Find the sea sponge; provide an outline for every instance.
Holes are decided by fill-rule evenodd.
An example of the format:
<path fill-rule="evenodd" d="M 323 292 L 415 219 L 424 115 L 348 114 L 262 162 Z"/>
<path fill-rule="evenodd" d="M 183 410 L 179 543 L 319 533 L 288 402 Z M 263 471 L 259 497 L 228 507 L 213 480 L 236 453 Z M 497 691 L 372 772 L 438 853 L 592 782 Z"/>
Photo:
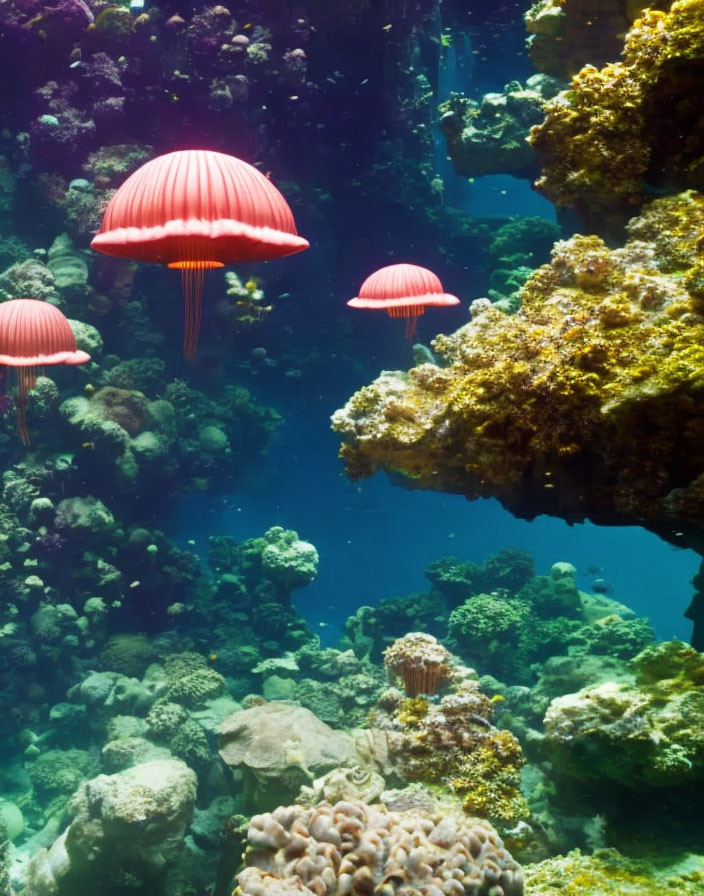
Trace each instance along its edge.
<path fill-rule="evenodd" d="M 277 808 L 274 812 L 252 817 L 248 833 L 247 868 L 238 876 L 239 892 L 244 896 L 257 896 L 265 873 L 284 880 L 294 876 L 316 896 L 368 896 L 373 893 L 383 896 L 413 895 L 420 892 L 435 896 L 523 896 L 523 874 L 489 823 L 452 812 L 425 813 L 420 811 L 390 812 L 381 805 L 370 806 L 357 799 L 330 804 L 323 802 L 310 809 L 296 805 Z"/>
<path fill-rule="evenodd" d="M 432 635 L 416 632 L 412 632 L 397 640 L 384 651 L 386 669 L 391 682 L 396 675 L 402 678 L 406 692 L 411 698 L 421 694 L 434 695 L 449 674 L 451 655 Z"/>

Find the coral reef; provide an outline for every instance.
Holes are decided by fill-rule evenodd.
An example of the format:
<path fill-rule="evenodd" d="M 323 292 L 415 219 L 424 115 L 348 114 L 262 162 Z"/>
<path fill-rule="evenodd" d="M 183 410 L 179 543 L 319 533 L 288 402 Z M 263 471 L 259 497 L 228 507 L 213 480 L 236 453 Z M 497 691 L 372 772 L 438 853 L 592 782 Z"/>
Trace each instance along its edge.
<path fill-rule="evenodd" d="M 394 767 L 404 780 L 434 785 L 458 797 L 469 814 L 487 818 L 499 827 L 510 828 L 528 816 L 528 808 L 520 789 L 520 770 L 524 760 L 519 743 L 510 732 L 495 728 L 491 721 L 492 702 L 470 675 L 454 685 L 451 692 L 433 704 L 425 697 L 405 698 L 398 691 L 390 690 L 381 695 L 377 708 L 371 714 L 370 721 L 377 728 L 388 731 L 390 758 Z"/>
<path fill-rule="evenodd" d="M 440 124 L 455 171 L 471 178 L 500 173 L 533 179 L 537 174 L 539 166 L 535 151 L 527 139 L 531 128 L 543 121 L 543 104 L 563 87 L 562 81 L 538 74 L 528 78 L 525 85 L 515 82 L 508 83 L 501 93 L 487 93 L 479 103 L 462 96 L 454 96 L 440 105 Z"/>
<path fill-rule="evenodd" d="M 276 887 L 278 879 L 290 885 L 297 878 L 306 893 L 330 894 L 345 888 L 348 893 L 359 894 L 378 888 L 381 893 L 412 893 L 422 888 L 461 895 L 497 893 L 506 896 L 523 896 L 523 878 L 520 870 L 489 823 L 450 813 L 426 814 L 419 812 L 396 813 L 358 801 L 342 801 L 332 805 L 324 802 L 311 809 L 298 806 L 280 807 L 270 814 L 255 816 L 249 825 L 245 870 L 238 875 L 239 891 L 247 896 L 257 896 Z"/>
<path fill-rule="evenodd" d="M 525 14 L 525 21 L 529 36 L 527 43 L 529 56 L 534 66 L 538 71 L 564 78 L 571 76 L 587 63 L 598 66 L 605 63 L 617 55 L 620 49 L 623 34 L 633 22 L 646 8 L 659 9 L 667 8 L 668 2 L 637 0 L 599 0 L 597 4 L 583 0 L 536 0 Z"/>
<path fill-rule="evenodd" d="M 703 773 L 704 748 L 698 719 L 702 710 L 704 671 L 704 656 L 681 642 L 667 642 L 649 647 L 631 661 L 634 680 L 621 682 L 608 681 L 556 699 L 550 705 L 546 713 L 544 748 L 553 765 L 554 772 L 570 780 L 595 781 L 603 788 L 615 783 L 636 791 L 683 786 L 700 779 Z"/>
<path fill-rule="evenodd" d="M 600 68 L 588 64 L 572 78 L 571 87 L 546 104 L 546 120 L 532 130 L 531 140 L 542 163 L 542 173 L 535 185 L 555 203 L 575 207 L 598 233 L 609 226 L 610 217 L 618 219 L 633 213 L 633 208 L 647 199 L 650 188 L 671 190 L 700 189 L 704 186 L 699 121 L 703 113 L 697 90 L 693 90 L 704 56 L 704 20 L 700 0 L 677 0 L 667 13 L 649 8 L 627 33 L 621 61 Z"/>
<path fill-rule="evenodd" d="M 515 514 L 530 519 L 543 512 L 569 520 L 642 525 L 674 543 L 701 549 L 701 452 L 700 425 L 703 322 L 700 303 L 698 241 L 704 219 L 704 199 L 694 192 L 654 201 L 629 226 L 630 238 L 622 249 L 609 250 L 599 238 L 578 236 L 555 245 L 551 264 L 537 270 L 522 289 L 522 309 L 509 317 L 482 299 L 472 303 L 473 320 L 450 337 L 439 336 L 432 345 L 445 367 L 426 363 L 405 374 L 387 372 L 355 395 L 333 418 L 333 428 L 343 436 L 342 457 L 351 478 L 367 477 L 382 468 L 394 471 L 396 480 L 412 486 L 461 493 L 470 498 L 494 496 Z"/>

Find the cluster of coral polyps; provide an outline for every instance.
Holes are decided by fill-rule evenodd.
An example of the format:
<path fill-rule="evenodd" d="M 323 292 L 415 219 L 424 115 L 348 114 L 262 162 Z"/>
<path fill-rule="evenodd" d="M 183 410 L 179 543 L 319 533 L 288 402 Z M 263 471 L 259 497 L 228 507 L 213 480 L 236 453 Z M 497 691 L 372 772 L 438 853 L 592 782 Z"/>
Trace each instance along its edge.
<path fill-rule="evenodd" d="M 531 138 L 544 168 L 536 186 L 554 203 L 573 206 L 584 212 L 631 209 L 647 196 L 647 186 L 703 189 L 704 171 L 701 161 L 704 148 L 701 128 L 695 124 L 704 113 L 703 97 L 697 87 L 704 58 L 704 3 L 700 0 L 677 0 L 668 12 L 647 10 L 628 32 L 621 60 L 604 66 L 585 65 L 573 78 L 571 86 L 546 104 L 546 120 L 533 129 Z"/>
<path fill-rule="evenodd" d="M 279 892 L 275 881 L 261 888 L 268 875 L 278 879 L 298 878 L 297 892 L 319 896 L 372 896 L 392 896 L 423 893 L 427 896 L 523 896 L 523 874 L 489 823 L 457 813 L 390 812 L 380 805 L 368 805 L 356 799 L 332 804 L 322 803 L 312 809 L 299 806 L 279 807 L 274 812 L 253 817 L 248 832 L 247 868 L 238 877 L 241 896 L 257 896 L 262 892 Z"/>
<path fill-rule="evenodd" d="M 622 249 L 610 250 L 598 236 L 578 236 L 556 244 L 551 263 L 536 270 L 521 291 L 523 309 L 509 316 L 482 299 L 472 303 L 472 321 L 450 336 L 439 336 L 433 344 L 440 366 L 428 362 L 407 372 L 386 372 L 354 395 L 333 417 L 333 427 L 345 440 L 341 453 L 351 478 L 362 478 L 383 469 L 403 476 L 409 485 L 477 497 L 496 497 L 516 515 L 530 519 L 544 512 L 572 521 L 642 525 L 677 544 L 700 545 L 704 534 L 704 275 L 700 258 L 704 218 L 704 196 L 691 192 L 653 202 L 629 226 L 631 238 Z"/>
<path fill-rule="evenodd" d="M 385 667 L 390 678 L 400 677 L 403 681 L 406 692 L 411 698 L 421 694 L 434 695 L 449 674 L 451 655 L 431 634 L 412 632 L 396 641 L 384 651 Z"/>

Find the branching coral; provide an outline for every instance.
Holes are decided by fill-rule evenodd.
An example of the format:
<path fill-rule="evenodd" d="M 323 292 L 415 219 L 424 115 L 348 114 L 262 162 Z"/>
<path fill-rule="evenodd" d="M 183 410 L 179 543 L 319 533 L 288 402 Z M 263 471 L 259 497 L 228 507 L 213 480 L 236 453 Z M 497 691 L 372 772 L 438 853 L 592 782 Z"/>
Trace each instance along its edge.
<path fill-rule="evenodd" d="M 555 245 L 551 264 L 539 268 L 522 289 L 522 311 L 509 317 L 482 299 L 472 304 L 473 321 L 452 335 L 437 337 L 433 347 L 446 366 L 423 364 L 406 374 L 387 372 L 350 399 L 333 417 L 333 427 L 346 439 L 341 453 L 351 478 L 367 477 L 382 468 L 401 474 L 414 486 L 465 494 L 469 498 L 495 496 L 515 514 L 529 518 L 545 512 L 573 521 L 588 519 L 601 523 L 639 523 L 680 545 L 685 537 L 696 547 L 704 506 L 704 430 L 700 424 L 704 403 L 704 320 L 701 294 L 686 289 L 698 274 L 704 218 L 704 197 L 694 192 L 654 201 L 629 226 L 631 238 L 622 249 L 609 250 L 598 237 L 578 236 Z"/>

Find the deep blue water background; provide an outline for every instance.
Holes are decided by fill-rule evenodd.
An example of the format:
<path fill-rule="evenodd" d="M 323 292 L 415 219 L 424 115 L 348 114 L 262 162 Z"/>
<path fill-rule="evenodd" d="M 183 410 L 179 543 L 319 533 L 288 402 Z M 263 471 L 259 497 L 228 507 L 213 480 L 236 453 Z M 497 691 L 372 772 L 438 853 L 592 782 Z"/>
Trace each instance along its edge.
<path fill-rule="evenodd" d="M 327 366 L 309 368 L 300 381 L 284 377 L 285 364 L 257 378 L 243 368 L 243 383 L 261 400 L 277 408 L 285 421 L 270 458 L 269 474 L 256 488 L 242 489 L 230 496 L 196 495 L 183 499 L 172 517 L 172 534 L 184 543 L 193 538 L 204 555 L 209 534 L 228 534 L 240 540 L 258 535 L 274 524 L 292 528 L 316 546 L 320 554 L 319 578 L 295 596 L 298 607 L 326 643 L 334 644 L 346 617 L 363 604 L 375 604 L 379 599 L 427 590 L 423 570 L 429 562 L 447 554 L 478 563 L 508 545 L 527 549 L 534 555 L 537 572 L 544 574 L 555 560 L 571 561 L 581 573 L 589 566 L 600 566 L 616 598 L 652 620 L 659 638 L 689 637 L 691 625 L 681 616 L 691 597 L 690 581 L 700 560 L 693 552 L 674 548 L 642 529 L 573 525 L 543 516 L 530 523 L 516 519 L 494 501 L 466 502 L 462 497 L 406 490 L 392 485 L 384 475 L 358 483 L 347 482 L 337 457 L 338 440 L 329 429 L 329 415 L 382 369 L 409 368 L 412 358 L 398 321 L 346 310 L 345 303 L 368 273 L 382 264 L 406 260 L 428 265 L 444 278 L 444 286 L 468 302 L 480 295 L 470 259 L 461 282 L 443 277 L 443 259 L 436 245 L 409 244 L 407 258 L 384 256 L 383 237 L 373 231 L 373 219 L 383 216 L 383 196 L 370 221 L 349 221 L 349 238 L 333 250 L 328 244 L 325 223 L 314 216 L 299 215 L 299 228 L 311 241 L 311 252 L 277 270 L 280 289 L 292 293 L 289 301 L 258 334 L 259 342 L 275 357 L 286 341 L 287 315 L 295 338 L 304 330 L 312 345 L 327 357 Z M 453 89 L 477 96 L 532 73 L 522 50 L 524 37 L 519 8 L 503 8 L 502 27 L 474 31 L 446 56 L 439 80 L 441 100 Z M 480 178 L 472 184 L 454 174 L 438 137 L 436 166 L 445 183 L 444 202 L 475 216 L 540 215 L 554 219 L 553 207 L 530 189 L 529 183 L 504 176 Z M 428 314 L 420 321 L 419 339 L 427 342 L 438 330 L 450 331 L 466 320 L 466 308 Z M 346 356 L 338 356 L 328 341 L 329 330 L 345 336 Z M 577 581 L 585 591 L 596 576 L 583 574 Z"/>

